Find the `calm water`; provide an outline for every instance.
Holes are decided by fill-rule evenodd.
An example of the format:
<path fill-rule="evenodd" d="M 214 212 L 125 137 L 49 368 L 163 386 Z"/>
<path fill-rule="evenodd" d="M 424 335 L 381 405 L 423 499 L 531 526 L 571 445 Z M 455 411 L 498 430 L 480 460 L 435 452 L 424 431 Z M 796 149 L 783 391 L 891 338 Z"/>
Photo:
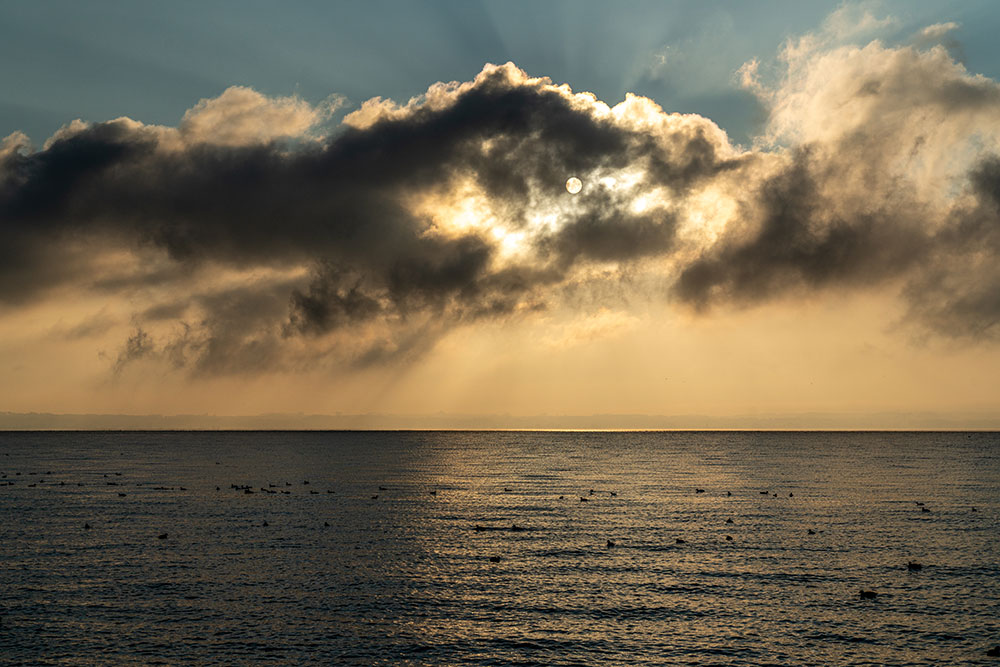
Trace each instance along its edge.
<path fill-rule="evenodd" d="M 406 433 L 0 433 L 0 491 L 0 664 L 159 664 L 607 665 L 925 665 L 1000 664 L 984 652 L 1000 641 L 1000 435 L 979 433 L 703 433 L 410 432 Z M 859 600 L 860 589 L 876 591 L 876 600 Z"/>

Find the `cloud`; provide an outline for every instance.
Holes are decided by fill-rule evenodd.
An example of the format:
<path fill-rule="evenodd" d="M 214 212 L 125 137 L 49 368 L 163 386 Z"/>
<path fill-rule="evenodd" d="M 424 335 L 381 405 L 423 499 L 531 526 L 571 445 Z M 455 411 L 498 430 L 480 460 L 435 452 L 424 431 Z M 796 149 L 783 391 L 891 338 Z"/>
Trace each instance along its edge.
<path fill-rule="evenodd" d="M 319 335 L 376 320 L 385 335 L 401 335 L 417 313 L 430 313 L 443 322 L 462 323 L 537 309 L 549 296 L 542 293 L 588 262 L 627 261 L 663 252 L 672 245 L 676 220 L 662 205 L 635 213 L 627 193 L 592 181 L 585 193 L 571 202 L 563 187 L 567 175 L 638 170 L 651 174 L 658 187 L 677 192 L 731 164 L 736 155 L 721 131 L 705 118 L 668 116 L 647 100 L 631 97 L 613 110 L 591 96 L 533 77 L 510 65 L 488 66 L 472 82 L 434 86 L 425 97 L 399 108 L 390 107 L 360 124 L 355 117 L 324 142 L 288 147 L 272 139 L 308 126 L 313 116 L 297 101 L 270 102 L 248 89 L 230 89 L 216 100 L 200 102 L 181 122 L 182 147 L 171 132 L 126 119 L 66 126 L 39 151 L 5 153 L 0 201 L 4 212 L 3 238 L 24 267 L 16 275 L 10 263 L 0 277 L 0 298 L 13 302 L 79 278 L 93 267 L 63 262 L 81 239 L 94 239 L 95 262 L 101 247 L 163 253 L 168 263 L 151 274 L 146 265 L 96 281 L 107 289 L 152 277 L 177 284 L 207 266 L 226 266 L 233 270 L 315 266 L 314 276 L 280 295 L 269 293 L 271 309 L 281 302 L 286 317 L 268 325 L 286 338 Z M 413 199 L 435 195 L 447 206 L 459 182 L 468 182 L 499 223 L 485 228 L 478 219 L 466 229 L 414 208 Z M 182 358 L 189 359 L 213 347 L 185 332 Z M 197 324 L 210 342 L 226 325 L 217 317 Z M 275 114 L 289 121 L 269 135 L 259 131 L 259 123 Z M 182 311 L 181 307 L 145 309 L 150 321 Z M 59 265 L 65 273 L 55 278 L 49 268 Z M 552 219 L 543 226 L 536 221 L 540 214 Z"/>
<path fill-rule="evenodd" d="M 953 224 L 943 226 L 935 233 L 933 251 L 927 254 L 926 265 L 909 277 L 903 292 L 910 305 L 909 319 L 925 325 L 932 330 L 956 339 L 975 340 L 1000 338 L 1000 243 L 1000 158 L 993 156 L 980 161 L 971 175 L 970 191 L 962 206 L 953 211 Z"/>
<path fill-rule="evenodd" d="M 0 151 L 0 302 L 12 308 L 78 288 L 134 302 L 136 329 L 114 363 L 116 373 L 142 358 L 200 374 L 251 373 L 328 364 L 332 369 L 416 358 L 455 327 L 524 319 L 592 291 L 597 306 L 617 312 L 637 290 L 702 312 L 837 289 L 896 288 L 909 307 L 908 323 L 947 336 L 979 340 L 997 336 L 997 228 L 1000 85 L 969 72 L 942 47 L 849 42 L 886 26 L 889 20 L 843 11 L 815 33 L 788 44 L 775 70 L 755 61 L 741 69 L 743 81 L 769 110 L 769 124 L 752 151 L 734 147 L 717 124 L 702 116 L 665 113 L 654 101 L 630 94 L 617 106 L 507 65 L 487 65 L 472 81 L 439 83 L 404 104 L 375 98 L 346 116 L 339 128 L 319 130 L 329 109 L 236 86 L 188 111 L 177 128 L 146 125 L 125 117 L 101 123 L 71 122 L 36 151 L 22 134 L 10 135 Z M 569 175 L 585 183 L 578 196 L 564 190 Z M 629 276 L 609 291 L 610 276 Z"/>
<path fill-rule="evenodd" d="M 121 348 L 113 364 L 113 371 L 116 376 L 128 365 L 145 358 L 148 358 L 155 353 L 154 343 L 149 334 L 141 328 L 136 328 L 133 333 L 129 336 Z"/>
<path fill-rule="evenodd" d="M 863 286 L 899 276 L 926 254 L 930 240 L 922 229 L 910 227 L 907 215 L 911 210 L 889 206 L 891 201 L 869 201 L 863 210 L 846 209 L 827 192 L 825 164 L 812 157 L 807 149 L 799 149 L 789 164 L 757 185 L 750 202 L 753 208 L 747 212 L 755 224 L 749 232 L 733 234 L 710 248 L 681 271 L 673 291 L 679 298 L 702 309 L 717 301 L 756 302 L 767 300 L 791 291 L 814 290 L 833 285 Z"/>
<path fill-rule="evenodd" d="M 790 39 L 785 44 L 780 56 L 787 61 L 797 61 L 808 57 L 812 54 L 821 53 L 846 44 L 873 38 L 896 24 L 896 19 L 890 16 L 878 17 L 873 13 L 874 3 L 868 2 L 844 2 L 825 18 L 818 30 Z"/>
<path fill-rule="evenodd" d="M 961 28 L 961 25 L 955 22 L 945 22 L 926 26 L 915 34 L 911 39 L 912 44 L 918 48 L 925 48 L 940 45 L 947 49 L 956 61 L 964 64 L 965 58 L 964 49 L 961 43 L 953 34 Z"/>
<path fill-rule="evenodd" d="M 991 267 L 1000 249 L 992 230 L 998 218 L 991 194 L 996 186 L 995 157 L 1000 140 L 1000 85 L 984 76 L 971 74 L 942 47 L 888 46 L 875 41 L 863 45 L 843 44 L 825 48 L 785 49 L 785 71 L 770 85 L 759 80 L 757 62 L 743 68 L 749 86 L 767 102 L 771 110 L 770 125 L 760 145 L 781 158 L 776 169 L 750 182 L 750 196 L 741 201 L 745 224 L 727 228 L 727 234 L 681 270 L 673 293 L 701 310 L 722 302 L 749 304 L 796 292 L 812 292 L 823 287 L 857 288 L 901 281 L 910 323 L 950 337 L 997 338 L 995 305 L 1000 283 Z M 924 32 L 939 38 L 955 26 L 938 24 Z M 808 36 L 800 40 L 814 45 L 825 40 Z"/>
<path fill-rule="evenodd" d="M 0 143 L 0 160 L 5 160 L 19 152 L 25 152 L 31 150 L 31 145 L 29 137 L 21 131 L 15 131 L 3 139 Z"/>
<path fill-rule="evenodd" d="M 960 28 L 960 24 L 953 22 L 944 22 L 927 26 L 918 31 L 915 37 L 917 41 L 918 45 L 925 46 L 930 45 L 941 40 L 955 31 Z"/>
<path fill-rule="evenodd" d="M 76 324 L 71 326 L 65 324 L 61 321 L 50 329 L 49 336 L 62 340 L 70 341 L 95 337 L 105 333 L 112 329 L 118 322 L 113 316 L 109 315 L 106 308 L 83 319 Z"/>
<path fill-rule="evenodd" d="M 239 146 L 305 135 L 344 103 L 343 98 L 334 97 L 315 107 L 297 97 L 285 97 L 269 98 L 250 88 L 242 86 L 232 86 L 215 98 L 203 99 L 185 113 L 178 128 L 185 143 L 200 143 L 204 142 L 228 146 Z"/>

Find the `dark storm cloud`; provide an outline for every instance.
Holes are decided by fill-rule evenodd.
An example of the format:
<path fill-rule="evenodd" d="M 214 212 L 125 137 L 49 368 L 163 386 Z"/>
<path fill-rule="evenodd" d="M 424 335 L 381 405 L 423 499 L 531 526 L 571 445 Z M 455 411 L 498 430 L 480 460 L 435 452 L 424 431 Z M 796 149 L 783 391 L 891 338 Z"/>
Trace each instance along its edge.
<path fill-rule="evenodd" d="M 456 178 L 472 178 L 515 225 L 523 225 L 529 198 L 567 196 L 562 187 L 567 175 L 648 163 L 661 173 L 663 185 L 678 187 L 718 167 L 714 147 L 700 136 L 677 137 L 667 157 L 647 138 L 573 105 L 566 95 L 549 87 L 514 82 L 505 67 L 486 73 L 442 108 L 420 107 L 400 117 L 382 119 L 364 128 L 345 127 L 326 143 L 219 145 L 207 141 L 169 148 L 159 130 L 123 119 L 77 128 L 56 135 L 42 151 L 9 151 L 0 171 L 0 247 L 6 260 L 0 270 L 0 300 L 23 300 L 52 285 L 82 279 L 90 267 L 64 262 L 64 255 L 80 240 L 99 239 L 98 245 L 163 249 L 176 264 L 89 278 L 96 287 L 109 291 L 180 280 L 206 262 L 245 268 L 257 266 L 283 267 L 313 263 L 323 267 L 309 284 L 288 291 L 281 300 L 287 314 L 284 332 L 318 334 L 376 317 L 403 317 L 423 309 L 456 320 L 508 313 L 523 305 L 538 307 L 535 287 L 551 283 L 581 259 L 626 259 L 668 249 L 675 229 L 672 221 L 631 215 L 621 203 L 592 197 L 565 217 L 563 229 L 547 246 L 553 266 L 516 271 L 495 265 L 496 241 L 478 231 L 445 238 L 426 233 L 429 222 L 416 216 L 404 203 L 405 196 L 440 187 Z M 159 305 L 145 313 L 152 321 L 183 312 L 182 305 Z M 675 171 L 664 166 L 671 158 L 679 161 Z M 185 342 L 184 349 L 209 349 Z"/>
<path fill-rule="evenodd" d="M 166 249 L 175 258 L 211 259 L 232 262 L 273 262 L 319 258 L 340 261 L 346 257 L 379 271 L 391 271 L 395 265 L 436 251 L 420 238 L 424 227 L 399 204 L 398 196 L 445 182 L 456 175 L 471 175 L 495 198 L 515 207 L 533 186 L 559 193 L 567 174 L 588 172 L 599 167 L 618 168 L 644 160 L 651 161 L 664 180 L 682 184 L 700 173 L 710 173 L 719 163 L 712 145 L 699 135 L 690 138 L 676 157 L 678 163 L 672 171 L 646 137 L 625 130 L 572 106 L 562 94 L 536 87 L 512 85 L 500 69 L 441 109 L 420 108 L 403 118 L 378 122 L 366 129 L 347 129 L 323 146 L 301 146 L 291 151 L 277 144 L 236 147 L 200 143 L 181 150 L 156 151 L 156 134 L 120 121 L 97 124 L 51 142 L 46 149 L 26 155 L 14 152 L 5 159 L 0 199 L 4 248 L 15 242 L 43 245 L 56 239 L 60 232 L 76 234 L 107 233 L 144 241 Z M 1 284 L 3 294 L 13 286 Z"/>
<path fill-rule="evenodd" d="M 970 175 L 973 196 L 970 204 L 955 211 L 953 224 L 935 233 L 934 253 L 930 255 L 925 270 L 911 277 L 903 291 L 910 305 L 910 317 L 927 325 L 934 330 L 956 338 L 1000 340 L 1000 225 L 1000 157 L 988 156 L 979 162 Z"/>
<path fill-rule="evenodd" d="M 825 199 L 817 182 L 816 169 L 808 150 L 800 149 L 786 168 L 763 181 L 748 203 L 752 215 L 761 221 L 752 231 L 727 237 L 706 251 L 682 270 L 673 290 L 681 300 L 703 309 L 714 301 L 758 302 L 801 288 L 817 289 L 829 286 L 867 284 L 899 276 L 926 255 L 931 246 L 926 231 L 902 217 L 910 211 L 891 208 L 878 201 L 862 213 L 847 217 Z"/>
<path fill-rule="evenodd" d="M 997 339 L 1000 252 L 997 160 L 984 154 L 1000 140 L 1000 85 L 984 76 L 970 74 L 946 49 L 936 46 L 955 24 L 941 24 L 922 31 L 923 46 L 837 45 L 843 35 L 819 32 L 789 43 L 782 55 L 781 78 L 771 86 L 759 82 L 755 60 L 741 70 L 745 84 L 771 106 L 768 129 L 760 139 L 776 149 L 753 152 L 766 168 L 739 170 L 738 218 L 681 265 L 671 292 L 676 299 L 701 311 L 723 304 L 749 305 L 784 296 L 813 298 L 824 289 L 870 289 L 879 285 L 900 289 L 908 325 L 950 338 Z"/>
<path fill-rule="evenodd" d="M 379 300 L 364 293 L 361 278 L 355 275 L 347 275 L 335 265 L 326 264 L 321 266 L 316 275 L 306 290 L 294 289 L 291 295 L 289 325 L 292 330 L 304 333 L 322 333 L 353 322 L 368 320 L 381 312 L 382 307 Z"/>
<path fill-rule="evenodd" d="M 597 208 L 579 217 L 543 243 L 543 248 L 551 251 L 564 263 L 571 263 L 580 258 L 608 261 L 627 261 L 644 257 L 665 254 L 674 243 L 675 221 L 668 214 L 621 216 L 610 210 Z"/>
<path fill-rule="evenodd" d="M 295 287 L 291 281 L 272 281 L 190 295 L 178 300 L 162 302 L 148 308 L 137 317 L 139 321 L 150 323 L 168 321 L 175 323 L 174 331 L 157 339 L 144 332 L 145 355 L 123 356 L 118 364 L 119 368 L 138 360 L 152 358 L 164 361 L 177 368 L 186 368 L 197 374 L 240 374 L 273 369 L 281 364 L 281 342 L 280 327 L 276 325 L 286 315 L 288 295 Z"/>
<path fill-rule="evenodd" d="M 675 297 L 701 311 L 720 303 L 751 305 L 783 295 L 840 287 L 868 287 L 889 281 L 902 280 L 908 321 L 923 328 L 952 338 L 1000 339 L 1000 160 L 991 156 L 980 161 L 969 174 L 968 202 L 951 208 L 943 222 L 906 196 L 873 198 L 862 211 L 849 215 L 822 195 L 816 181 L 822 178 L 808 151 L 801 151 L 787 168 L 764 181 L 751 200 L 752 215 L 761 221 L 748 232 L 736 232 L 719 241 L 682 268 L 672 290 Z"/>
<path fill-rule="evenodd" d="M 976 192 L 979 196 L 987 210 L 983 211 L 988 215 L 996 213 L 1000 208 L 1000 157 L 991 155 L 983 158 L 971 173 L 970 180 Z M 978 228 L 983 224 L 975 224 L 973 225 L 966 225 L 963 231 L 967 233 L 972 232 L 971 236 L 976 237 Z M 996 225 L 987 225 L 984 232 L 996 234 L 998 230 Z M 976 221 L 982 223 L 983 218 Z"/>
<path fill-rule="evenodd" d="M 699 310 L 722 303 L 753 304 L 784 294 L 901 281 L 915 320 L 951 336 L 995 331 L 997 232 L 1000 162 L 985 160 L 969 176 L 971 203 L 953 207 L 946 222 L 892 173 L 886 157 L 892 142 L 912 147 L 914 160 L 932 143 L 916 129 L 901 137 L 881 137 L 895 109 L 859 116 L 865 124 L 786 151 L 735 151 L 715 124 L 696 116 L 668 116 L 647 100 L 630 98 L 616 114 L 593 99 L 527 76 L 511 65 L 487 68 L 471 83 L 431 89 L 425 99 L 403 107 L 376 101 L 364 106 L 327 139 L 255 140 L 225 126 L 223 98 L 198 104 L 211 122 L 187 115 L 184 122 L 209 134 L 142 125 L 128 119 L 67 127 L 36 152 L 10 142 L 0 150 L 0 303 L 26 303 L 52 287 L 82 285 L 106 294 L 160 289 L 136 314 L 137 329 L 115 361 L 115 369 L 154 357 L 202 373 L 253 372 L 290 363 L 287 348 L 304 345 L 363 364 L 413 358 L 456 324 L 544 310 L 583 266 L 614 265 L 623 276 L 631 264 L 655 257 L 674 262 L 673 297 Z M 905 97 L 890 87 L 917 86 L 928 108 L 983 114 L 996 97 L 994 87 L 949 72 L 925 96 L 916 75 L 848 79 L 843 102 L 877 105 Z M 508 230 L 524 234 L 522 254 L 505 254 L 502 237 L 474 224 L 440 233 L 431 214 L 413 203 L 422 197 L 446 201 L 460 184 L 471 182 Z M 714 241 L 696 243 L 678 236 L 690 195 L 713 187 L 734 202 L 739 212 Z M 214 269 L 271 275 L 238 287 L 202 284 Z M 153 259 L 131 266 L 99 265 L 100 253 L 114 249 Z M 563 186 L 571 174 L 588 179 L 584 191 L 570 199 Z M 636 179 L 632 190 L 608 185 L 599 177 L 615 173 Z M 659 206 L 633 207 L 635 194 L 658 192 Z M 965 268 L 973 256 L 986 258 L 978 282 Z M 244 88 L 225 100 L 249 98 L 266 108 L 266 98 Z M 150 334 L 142 327 L 172 322 L 174 332 Z M 539 207 L 555 223 L 539 228 Z M 284 101 L 299 116 L 309 110 Z"/>

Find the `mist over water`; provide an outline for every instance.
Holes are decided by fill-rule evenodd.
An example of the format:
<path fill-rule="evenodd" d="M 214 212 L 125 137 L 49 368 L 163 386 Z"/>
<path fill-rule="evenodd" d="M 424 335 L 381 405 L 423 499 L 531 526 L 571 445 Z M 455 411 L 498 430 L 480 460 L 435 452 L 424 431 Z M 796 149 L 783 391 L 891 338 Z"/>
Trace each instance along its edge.
<path fill-rule="evenodd" d="M 155 433 L 0 433 L 0 664 L 429 664 L 800 665 L 805 664 L 994 665 L 984 653 L 1000 639 L 1000 436 L 992 433 L 499 432 L 189 432 Z M 859 590 L 876 591 L 876 600 L 860 600 Z"/>

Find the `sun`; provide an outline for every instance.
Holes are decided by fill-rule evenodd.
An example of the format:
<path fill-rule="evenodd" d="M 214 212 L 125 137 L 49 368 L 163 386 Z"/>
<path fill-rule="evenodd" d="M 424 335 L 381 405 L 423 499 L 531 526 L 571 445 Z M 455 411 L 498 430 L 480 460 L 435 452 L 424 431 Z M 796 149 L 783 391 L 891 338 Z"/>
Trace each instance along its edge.
<path fill-rule="evenodd" d="M 571 194 L 576 194 L 580 192 L 583 186 L 582 181 L 578 178 L 574 176 L 569 178 L 566 182 L 566 190 Z"/>

